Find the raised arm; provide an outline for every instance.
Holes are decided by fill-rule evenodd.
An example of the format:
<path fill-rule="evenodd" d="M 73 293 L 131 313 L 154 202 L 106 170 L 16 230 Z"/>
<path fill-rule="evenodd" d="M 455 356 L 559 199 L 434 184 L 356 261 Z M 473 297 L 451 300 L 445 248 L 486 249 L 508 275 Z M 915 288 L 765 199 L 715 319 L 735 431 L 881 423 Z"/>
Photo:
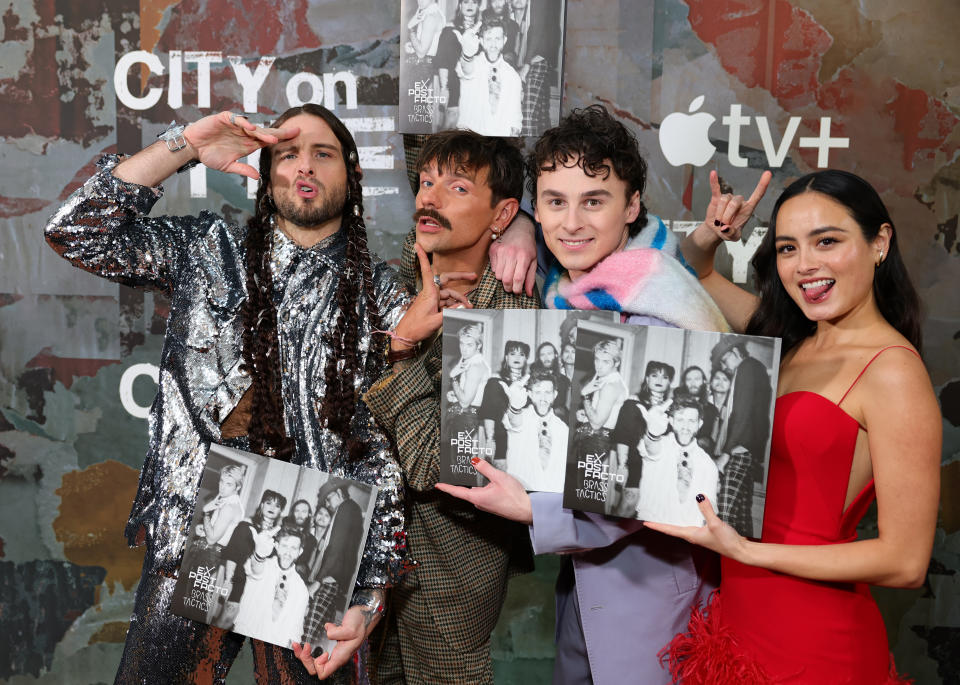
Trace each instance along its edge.
<path fill-rule="evenodd" d="M 409 38 L 411 43 L 418 58 L 422 58 L 427 55 L 437 33 L 441 31 L 443 27 L 441 18 L 439 14 L 434 12 L 423 14 L 419 9 L 408 24 L 410 31 Z M 415 30 L 419 25 L 420 31 Z"/>
<path fill-rule="evenodd" d="M 479 55 L 480 49 L 480 43 L 479 36 L 477 31 L 465 31 L 461 36 L 461 46 L 462 50 L 460 59 L 458 61 L 456 69 L 458 76 L 467 79 L 473 78 L 475 69 L 474 59 Z"/>
<path fill-rule="evenodd" d="M 259 129 L 251 133 L 246 127 L 251 125 L 241 116 L 231 125 L 229 112 L 205 118 L 193 125 L 195 131 L 170 142 L 170 147 L 185 146 L 172 152 L 164 141 L 159 141 L 126 160 L 110 154 L 99 161 L 99 171 L 69 198 L 50 219 L 45 229 L 45 238 L 55 251 L 76 266 L 95 274 L 130 286 L 158 289 L 171 294 L 185 251 L 196 239 L 202 223 L 209 225 L 215 218 L 199 222 L 193 217 L 147 217 L 163 190 L 157 185 L 184 164 L 198 157 L 206 164 L 227 171 L 257 176 L 257 171 L 236 161 L 242 155 L 282 136 L 295 135 L 296 128 L 281 132 Z"/>
<path fill-rule="evenodd" d="M 413 359 L 398 361 L 364 396 L 364 401 L 379 424 L 391 437 L 397 446 L 398 458 L 404 474 L 406 484 L 413 490 L 422 491 L 432 488 L 439 479 L 440 395 L 439 391 L 440 353 L 438 339 L 431 348 Z M 421 269 L 423 288 L 395 328 L 397 337 L 391 340 L 392 350 L 401 351 L 432 337 L 442 324 L 442 315 L 439 304 L 441 289 L 434 283 L 432 270 L 421 247 L 415 246 Z M 443 276 L 457 278 L 464 274 L 454 273 Z"/>
<path fill-rule="evenodd" d="M 594 429 L 598 429 L 604 425 L 611 413 L 619 392 L 617 388 L 611 383 L 607 383 L 594 393 L 593 398 L 584 402 L 583 408 L 589 422 Z"/>
<path fill-rule="evenodd" d="M 845 406 L 856 415 L 861 415 L 872 466 L 877 503 L 879 533 L 876 538 L 832 545 L 786 545 L 754 542 L 743 538 L 714 514 L 707 499 L 699 505 L 708 525 L 701 527 L 688 528 L 647 523 L 649 527 L 681 537 L 747 564 L 814 580 L 838 582 L 860 582 L 893 587 L 918 587 L 923 583 L 933 543 L 938 509 L 942 421 L 938 405 L 922 362 L 914 355 L 904 350 L 893 350 L 879 357 L 851 394 Z"/>
<path fill-rule="evenodd" d="M 457 398 L 457 402 L 464 408 L 469 407 L 478 390 L 484 375 L 483 369 L 474 364 L 466 369 L 458 378 L 453 381 L 452 386 L 454 392 Z"/>
<path fill-rule="evenodd" d="M 126 182 L 151 187 L 158 185 L 186 164 L 197 161 L 212 169 L 258 179 L 259 175 L 256 169 L 238 160 L 261 148 L 295 136 L 298 132 L 297 127 L 276 129 L 262 128 L 254 125 L 245 118 L 225 111 L 202 119 L 187 126 L 179 137 L 168 141 L 160 140 L 121 162 L 112 172 L 116 177 Z"/>
<path fill-rule="evenodd" d="M 716 251 L 722 241 L 739 241 L 743 227 L 764 195 L 771 179 L 770 171 L 764 171 L 751 197 L 745 200 L 742 196 L 721 193 L 717 171 L 710 171 L 711 198 L 703 223 L 687 236 L 681 244 L 681 250 L 685 259 L 695 270 L 704 288 L 717 304 L 724 316 L 735 331 L 742 332 L 757 306 L 756 296 L 739 287 L 714 270 L 714 262 Z"/>
<path fill-rule="evenodd" d="M 235 526 L 242 518 L 242 511 L 239 506 L 233 506 L 221 503 L 215 508 L 208 509 L 204 506 L 204 535 L 208 543 L 212 545 L 224 535 L 231 526 Z M 223 509 L 220 514 L 216 523 L 212 523 L 213 514 L 218 509 Z"/>

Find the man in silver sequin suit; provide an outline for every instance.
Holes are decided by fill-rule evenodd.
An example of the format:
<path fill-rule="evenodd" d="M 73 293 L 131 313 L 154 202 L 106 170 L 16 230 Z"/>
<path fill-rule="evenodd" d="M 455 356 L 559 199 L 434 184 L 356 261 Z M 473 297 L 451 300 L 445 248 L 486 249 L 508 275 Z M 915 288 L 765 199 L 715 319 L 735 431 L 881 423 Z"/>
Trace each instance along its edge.
<path fill-rule="evenodd" d="M 175 616 L 168 610 L 210 442 L 226 442 L 379 486 L 378 500 L 348 613 L 327 635 L 339 642 L 331 654 L 301 662 L 294 652 L 253 640 L 257 682 L 297 682 L 328 675 L 351 657 L 378 619 L 384 591 L 406 567 L 401 475 L 391 446 L 358 398 L 381 373 L 382 344 L 371 330 L 392 328 L 409 299 L 392 270 L 367 252 L 356 145 L 346 128 L 328 110 L 308 104 L 281 115 L 282 128 L 261 128 L 227 112 L 207 117 L 121 161 L 113 155 L 102 159 L 99 171 L 67 200 L 46 226 L 46 239 L 57 252 L 80 268 L 129 286 L 163 291 L 171 300 L 171 309 L 161 358 L 158 393 L 149 417 L 149 446 L 127 529 L 130 544 L 145 537 L 147 552 L 117 683 L 223 682 L 244 637 Z M 260 184 L 254 218 L 243 228 L 207 211 L 193 217 L 146 216 L 162 192 L 159 184 L 182 166 L 198 160 L 210 168 L 257 178 L 259 172 L 237 160 L 261 147 Z M 337 680 L 350 679 L 352 668 L 336 671 Z"/>

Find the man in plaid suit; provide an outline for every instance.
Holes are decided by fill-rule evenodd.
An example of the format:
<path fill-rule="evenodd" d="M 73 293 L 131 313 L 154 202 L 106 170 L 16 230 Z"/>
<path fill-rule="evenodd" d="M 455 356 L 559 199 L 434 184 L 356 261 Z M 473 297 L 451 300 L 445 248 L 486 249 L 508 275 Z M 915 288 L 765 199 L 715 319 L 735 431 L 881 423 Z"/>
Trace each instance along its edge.
<path fill-rule="evenodd" d="M 414 229 L 406 238 L 400 268 L 401 279 L 421 292 L 397 327 L 391 346 L 392 368 L 364 397 L 375 419 L 395 440 L 407 487 L 408 545 L 419 566 L 392 590 L 385 620 L 371 640 L 371 679 L 376 683 L 492 683 L 490 636 L 499 616 L 509 576 L 533 569 L 527 528 L 480 511 L 433 488 L 439 479 L 441 357 L 440 310 L 442 301 L 478 308 L 538 308 L 540 299 L 506 293 L 489 266 L 487 253 L 490 242 L 512 221 L 522 196 L 523 166 L 520 151 L 506 139 L 485 138 L 469 131 L 447 131 L 428 138 L 414 167 L 419 176 Z M 419 343 L 420 353 L 409 352 L 411 343 Z"/>

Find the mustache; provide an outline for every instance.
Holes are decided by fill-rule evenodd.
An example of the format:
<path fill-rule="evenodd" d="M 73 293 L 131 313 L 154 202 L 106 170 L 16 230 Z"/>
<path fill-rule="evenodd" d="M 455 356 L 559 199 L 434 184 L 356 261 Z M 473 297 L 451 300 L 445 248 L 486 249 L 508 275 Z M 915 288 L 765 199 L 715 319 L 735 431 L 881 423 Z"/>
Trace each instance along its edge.
<path fill-rule="evenodd" d="M 424 208 L 419 210 L 415 211 L 412 218 L 415 223 L 419 221 L 419 219 L 425 217 L 435 220 L 439 225 L 448 230 L 452 230 L 452 225 L 448 219 L 437 211 L 431 208 Z"/>

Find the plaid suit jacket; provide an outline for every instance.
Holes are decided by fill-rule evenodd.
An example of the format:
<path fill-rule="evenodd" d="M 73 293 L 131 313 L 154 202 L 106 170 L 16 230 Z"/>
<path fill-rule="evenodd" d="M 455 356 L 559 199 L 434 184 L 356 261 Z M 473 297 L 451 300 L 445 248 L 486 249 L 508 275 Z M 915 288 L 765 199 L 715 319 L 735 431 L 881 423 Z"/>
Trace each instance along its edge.
<path fill-rule="evenodd" d="M 376 420 L 394 438 L 407 487 L 407 530 L 410 555 L 419 562 L 414 578 L 405 578 L 403 583 L 415 583 L 425 601 L 414 603 L 412 610 L 429 613 L 446 639 L 457 649 L 474 649 L 488 639 L 497 621 L 510 575 L 532 571 L 533 559 L 527 527 L 478 510 L 470 504 L 435 490 L 434 486 L 439 480 L 440 400 L 441 377 L 441 336 L 436 337 L 428 350 L 396 373 L 388 371 L 366 394 L 364 399 Z M 539 308 L 539 298 L 506 293 L 487 265 L 475 290 L 467 297 L 476 309 Z M 405 240 L 400 267 L 401 279 L 414 290 L 419 269 L 414 249 L 415 233 L 413 229 Z"/>

